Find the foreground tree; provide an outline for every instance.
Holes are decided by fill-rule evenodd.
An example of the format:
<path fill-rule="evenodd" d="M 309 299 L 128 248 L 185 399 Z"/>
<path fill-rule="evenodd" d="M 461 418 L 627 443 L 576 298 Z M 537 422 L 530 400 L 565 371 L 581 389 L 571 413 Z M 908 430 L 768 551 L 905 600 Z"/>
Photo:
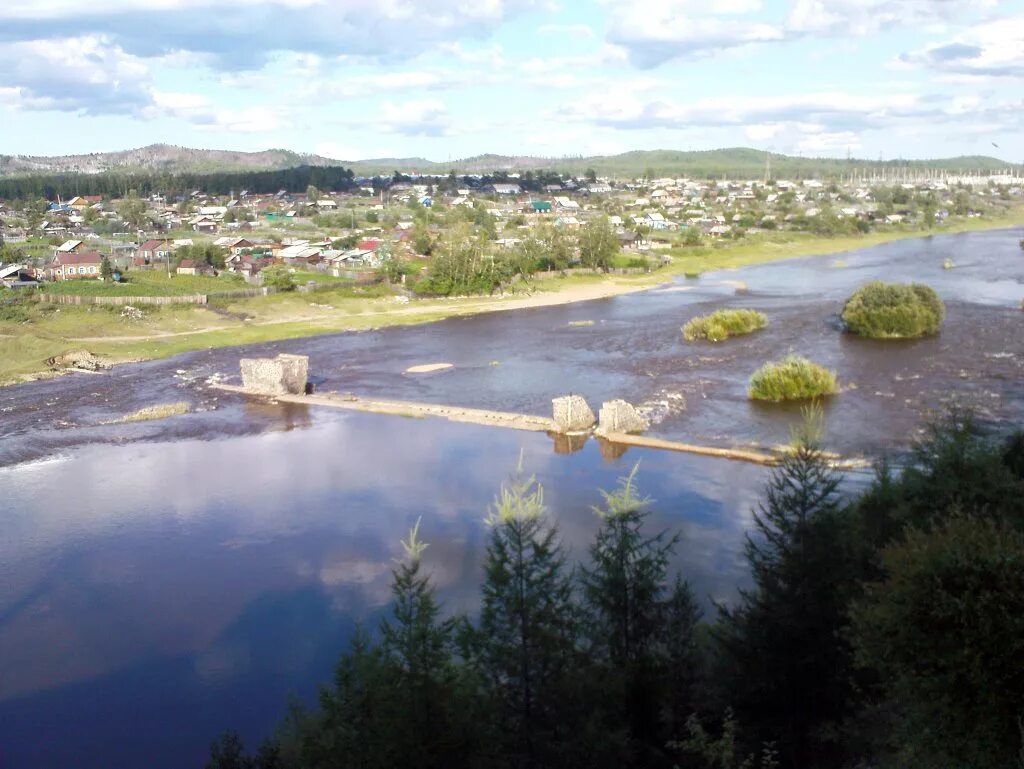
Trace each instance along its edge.
<path fill-rule="evenodd" d="M 1024 534 L 1004 522 L 954 513 L 930 532 L 911 528 L 904 541 L 885 550 L 882 561 L 884 579 L 870 586 L 853 613 L 857 658 L 860 665 L 879 674 L 885 699 L 884 710 L 892 716 L 887 742 L 894 765 L 982 769 L 1003 769 L 1020 766 L 1024 753 L 1024 550 Z"/>
<path fill-rule="evenodd" d="M 523 478 L 521 464 L 518 473 L 502 488 L 485 521 L 492 530 L 487 552 L 479 628 L 475 636 L 477 659 L 495 701 L 500 728 L 501 751 L 513 767 L 564 766 L 563 748 L 572 731 L 569 697 L 572 676 L 576 673 L 575 634 L 576 627 L 573 588 L 555 526 L 549 519 L 543 500 L 543 490 L 533 477 Z"/>
<path fill-rule="evenodd" d="M 666 681 L 665 629 L 668 606 L 666 601 L 668 561 L 679 537 L 662 532 L 650 537 L 642 531 L 649 514 L 649 500 L 637 493 L 635 482 L 637 465 L 613 493 L 604 492 L 604 505 L 594 510 L 601 520 L 601 526 L 590 549 L 590 566 L 581 569 L 584 602 L 590 621 L 589 634 L 597 672 L 594 676 L 601 681 L 609 733 L 620 730 L 626 759 L 641 767 L 664 762 L 665 735 L 661 728 L 660 710 Z"/>
<path fill-rule="evenodd" d="M 431 768 L 469 766 L 479 734 L 473 720 L 478 710 L 472 696 L 473 688 L 453 658 L 456 620 L 442 617 L 429 577 L 422 572 L 421 557 L 427 545 L 418 538 L 418 522 L 404 545 L 405 557 L 393 572 L 392 592 L 394 600 L 392 617 L 381 624 L 382 643 L 375 649 L 365 634 L 357 633 L 350 652 L 341 658 L 336 674 L 334 687 L 321 693 L 319 712 L 306 724 L 301 766 L 325 769 L 344 766 L 372 769 L 400 766 Z"/>
<path fill-rule="evenodd" d="M 856 561 L 850 547 L 850 532 L 841 513 L 838 491 L 840 477 L 831 470 L 819 447 L 820 412 L 811 414 L 795 438 L 795 447 L 769 479 L 764 501 L 754 514 L 754 534 L 747 537 L 746 554 L 755 588 L 742 592 L 737 607 L 723 608 L 715 633 L 723 655 L 722 691 L 752 739 L 750 747 L 775 741 L 783 765 L 795 767 L 836 766 L 840 748 L 831 732 L 849 712 L 854 701 L 850 686 L 851 652 L 841 636 L 847 624 L 846 611 L 855 582 Z"/>

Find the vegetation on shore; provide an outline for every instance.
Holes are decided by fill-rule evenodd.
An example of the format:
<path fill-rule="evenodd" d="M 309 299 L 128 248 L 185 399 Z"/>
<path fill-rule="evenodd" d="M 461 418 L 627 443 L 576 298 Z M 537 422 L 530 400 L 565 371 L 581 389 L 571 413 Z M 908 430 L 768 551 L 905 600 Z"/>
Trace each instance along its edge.
<path fill-rule="evenodd" d="M 314 703 L 293 706 L 274 734 L 250 757 L 236 733 L 229 732 L 213 744 L 207 769 L 327 769 L 331 767 L 553 767 L 717 769 L 959 767 L 1002 769 L 1017 765 L 1022 745 L 1019 721 L 1024 681 L 1024 434 L 1003 440 L 981 435 L 970 416 L 955 414 L 931 429 L 899 475 L 883 464 L 864 491 L 844 496 L 840 476 L 830 468 L 813 425 L 798 432 L 797 445 L 768 479 L 744 552 L 753 585 L 706 618 L 685 576 L 669 569 L 680 535 L 653 527 L 652 503 L 639 492 L 635 470 L 595 509 L 597 530 L 580 565 L 573 566 L 539 484 L 519 472 L 502 488 L 486 516 L 489 532 L 477 616 L 452 616 L 439 601 L 418 524 L 404 545 L 405 556 L 393 570 L 391 612 L 375 630 L 358 629 Z"/>
<path fill-rule="evenodd" d="M 86 306 L 53 307 L 15 298 L 0 299 L 0 385 L 20 381 L 23 377 L 48 373 L 44 359 L 81 346 L 85 338 L 91 350 L 118 360 L 140 360 L 166 357 L 198 349 L 274 341 L 344 331 L 431 322 L 452 316 L 504 309 L 510 301 L 528 295 L 565 293 L 567 301 L 574 301 L 573 294 L 582 286 L 608 285 L 607 295 L 650 287 L 675 275 L 692 275 L 795 258 L 839 253 L 924 234 L 919 231 L 894 231 L 826 238 L 803 233 L 775 232 L 707 246 L 671 249 L 672 262 L 655 272 L 633 275 L 581 275 L 557 276 L 514 285 L 515 295 L 418 300 L 408 308 L 382 302 L 382 293 L 372 287 L 351 286 L 338 278 L 313 294 L 291 293 L 218 303 L 211 307 L 164 307 L 146 311 L 146 321 L 130 322 L 107 310 Z M 966 220 L 944 230 L 951 233 L 1019 223 L 1019 213 L 1005 219 Z M 132 271 L 129 286 L 156 276 L 151 271 L 145 280 Z M 309 275 L 293 275 L 296 281 L 314 279 Z M 171 276 L 174 282 L 191 276 Z"/>
<path fill-rule="evenodd" d="M 850 331 L 860 336 L 877 339 L 915 338 L 939 332 L 945 313 L 944 304 L 933 289 L 921 284 L 888 284 L 876 281 L 867 284 L 856 291 L 847 301 L 842 312 L 842 319 Z"/>
<path fill-rule="evenodd" d="M 752 376 L 749 383 L 748 394 L 751 399 L 776 402 L 812 399 L 833 394 L 837 391 L 837 378 L 835 372 L 812 362 L 801 356 L 790 354 L 780 362 L 768 362 L 761 366 Z"/>
<path fill-rule="evenodd" d="M 707 315 L 695 317 L 685 324 L 683 331 L 684 338 L 688 341 L 696 341 L 702 339 L 714 342 L 722 341 L 734 336 L 745 335 L 765 327 L 767 323 L 767 316 L 760 312 L 748 309 L 722 309 Z"/>

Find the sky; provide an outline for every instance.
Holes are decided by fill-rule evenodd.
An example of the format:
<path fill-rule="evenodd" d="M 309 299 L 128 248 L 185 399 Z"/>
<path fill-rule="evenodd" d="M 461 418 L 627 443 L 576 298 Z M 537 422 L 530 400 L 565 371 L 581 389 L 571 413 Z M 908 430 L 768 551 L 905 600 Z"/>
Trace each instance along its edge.
<path fill-rule="evenodd" d="M 654 149 L 696 150 L 745 145 L 795 155 L 895 159 L 985 154 L 1024 163 L 1024 0 L 429 0 L 1 0 L 0 5 L 0 153 L 49 155 L 119 150 L 160 142 L 193 147 L 245 150 L 283 148 L 345 160 L 415 156 L 441 161 L 488 153 L 558 157 Z"/>

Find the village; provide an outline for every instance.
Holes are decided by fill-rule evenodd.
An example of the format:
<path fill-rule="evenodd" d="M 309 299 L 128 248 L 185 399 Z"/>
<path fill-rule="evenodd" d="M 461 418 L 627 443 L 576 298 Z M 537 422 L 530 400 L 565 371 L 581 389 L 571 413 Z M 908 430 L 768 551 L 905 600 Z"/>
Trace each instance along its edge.
<path fill-rule="evenodd" d="M 606 179 L 589 172 L 581 178 L 529 172 L 458 176 L 395 176 L 355 179 L 351 189 L 332 191 L 308 188 L 262 195 L 242 190 L 221 197 L 199 189 L 176 195 L 158 192 L 142 197 L 131 191 L 117 197 L 56 195 L 54 200 L 0 201 L 0 284 L 12 288 L 51 287 L 69 281 L 102 281 L 115 293 L 128 294 L 135 274 L 220 278 L 225 290 L 242 285 L 300 288 L 325 282 L 362 285 L 383 280 L 397 282 L 425 295 L 488 293 L 537 271 L 657 269 L 688 250 L 774 233 L 807 233 L 823 237 L 893 230 L 929 230 L 955 220 L 997 216 L 1022 199 L 1024 180 L 1013 175 L 938 173 L 883 177 L 849 177 L 831 181 L 771 179 L 768 169 L 762 180 Z M 461 253 L 469 261 L 461 280 L 437 278 L 446 268 L 440 263 Z M 222 283 L 206 283 L 203 288 L 214 293 Z"/>

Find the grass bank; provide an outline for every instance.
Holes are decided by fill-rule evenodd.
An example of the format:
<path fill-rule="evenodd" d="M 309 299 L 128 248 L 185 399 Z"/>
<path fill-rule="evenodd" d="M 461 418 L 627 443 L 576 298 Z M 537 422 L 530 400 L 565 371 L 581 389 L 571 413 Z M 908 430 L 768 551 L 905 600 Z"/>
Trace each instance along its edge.
<path fill-rule="evenodd" d="M 853 237 L 824 238 L 801 233 L 766 233 L 738 241 L 725 241 L 711 246 L 673 249 L 673 263 L 651 274 L 620 276 L 566 276 L 521 285 L 519 293 L 504 296 L 417 300 L 405 305 L 390 297 L 341 286 L 306 294 L 294 293 L 218 302 L 210 306 L 144 308 L 142 320 L 123 317 L 120 308 L 96 306 L 65 306 L 29 305 L 27 318 L 0 320 L 0 384 L 8 384 L 47 373 L 46 359 L 73 349 L 85 348 L 118 361 L 162 358 L 193 350 L 291 339 L 335 332 L 424 323 L 455 316 L 572 303 L 640 291 L 680 275 L 735 268 L 793 258 L 840 253 L 905 238 L 1022 225 L 1024 211 L 1017 210 L 1003 218 L 965 221 L 931 231 L 894 230 Z"/>

